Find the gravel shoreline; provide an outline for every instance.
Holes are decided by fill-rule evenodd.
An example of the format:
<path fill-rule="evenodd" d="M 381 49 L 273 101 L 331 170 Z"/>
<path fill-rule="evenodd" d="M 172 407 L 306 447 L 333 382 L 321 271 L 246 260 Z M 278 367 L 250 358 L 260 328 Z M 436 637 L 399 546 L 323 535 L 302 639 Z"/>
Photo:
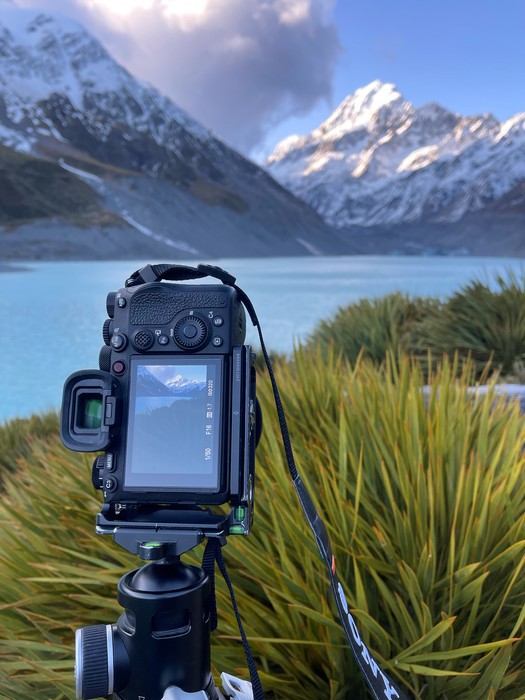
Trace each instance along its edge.
<path fill-rule="evenodd" d="M 0 273 L 19 272 L 31 272 L 30 268 L 20 265 L 12 264 L 0 263 Z"/>

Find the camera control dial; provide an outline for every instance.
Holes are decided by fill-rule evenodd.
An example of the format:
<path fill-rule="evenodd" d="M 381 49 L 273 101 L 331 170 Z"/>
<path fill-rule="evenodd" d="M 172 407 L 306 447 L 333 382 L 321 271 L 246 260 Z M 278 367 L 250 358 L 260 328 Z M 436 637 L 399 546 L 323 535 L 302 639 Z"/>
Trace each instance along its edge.
<path fill-rule="evenodd" d="M 207 326 L 204 320 L 199 317 L 193 315 L 189 315 L 179 319 L 174 328 L 174 341 L 180 346 L 187 349 L 195 349 L 203 345 L 207 338 L 208 332 Z"/>
<path fill-rule="evenodd" d="M 103 326 L 103 330 L 102 332 L 104 343 L 109 346 L 111 337 L 113 332 L 113 320 L 109 318 L 105 320 Z"/>
<path fill-rule="evenodd" d="M 111 292 L 107 294 L 106 303 L 106 309 L 109 317 L 112 318 L 114 317 L 115 308 L 116 292 Z"/>

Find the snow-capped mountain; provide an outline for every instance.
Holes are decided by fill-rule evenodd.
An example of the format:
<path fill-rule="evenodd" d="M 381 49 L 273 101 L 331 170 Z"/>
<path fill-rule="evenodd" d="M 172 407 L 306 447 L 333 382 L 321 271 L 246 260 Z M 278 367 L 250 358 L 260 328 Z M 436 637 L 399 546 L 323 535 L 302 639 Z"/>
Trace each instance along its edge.
<path fill-rule="evenodd" d="M 42 256 L 52 249 L 73 257 L 142 257 L 144 248 L 158 255 L 186 257 L 206 256 L 333 253 L 342 252 L 345 248 L 314 210 L 283 188 L 262 169 L 239 154 L 152 87 L 141 82 L 113 60 L 104 47 L 77 22 L 61 15 L 20 8 L 9 0 L 0 0 L 0 144 L 26 156 L 52 162 L 95 191 L 109 216 L 112 234 L 100 232 L 81 236 L 65 230 L 58 244 L 49 234 Z M 2 218 L 2 195 L 0 191 L 0 222 Z M 17 254 L 16 246 L 6 254 Z M 127 231 L 123 247 L 122 230 Z M 27 220 L 22 209 L 19 219 Z M 65 179 L 55 190 L 65 187 Z M 18 184 L 17 197 L 23 195 Z"/>
<path fill-rule="evenodd" d="M 150 372 L 146 366 L 139 365 L 137 373 L 137 396 L 165 396 L 167 392 L 164 383 L 162 382 Z"/>
<path fill-rule="evenodd" d="M 135 140 L 141 134 L 169 152 L 175 162 L 187 147 L 195 147 L 194 161 L 205 156 L 197 145 L 219 146 L 212 134 L 154 89 L 139 82 L 113 60 L 101 44 L 76 21 L 57 15 L 43 14 L 31 9 L 22 9 L 4 0 L 0 6 L 0 93 L 2 102 L 3 142 L 19 149 L 33 150 L 43 135 L 74 144 L 79 137 L 97 150 L 95 142 L 108 143 L 117 130 L 123 147 Z M 124 152 L 124 164 L 156 171 L 165 163 L 156 163 L 150 158 L 143 162 L 133 161 L 138 155 Z"/>
<path fill-rule="evenodd" d="M 147 366 L 139 365 L 137 375 L 137 395 L 142 396 L 156 396 L 167 397 L 172 396 L 189 398 L 194 396 L 205 389 L 206 383 L 207 382 L 189 379 L 179 374 L 173 376 L 166 380 L 159 379 Z"/>
<path fill-rule="evenodd" d="M 166 385 L 173 393 L 189 395 L 199 391 L 204 390 L 207 382 L 194 379 L 189 379 L 179 374 L 177 374 L 165 382 Z"/>
<path fill-rule="evenodd" d="M 267 169 L 280 182 L 317 209 L 328 222 L 336 227 L 392 225 L 407 222 L 456 222 L 466 215 L 495 204 L 525 182 L 525 113 L 517 115 L 501 124 L 490 114 L 468 117 L 453 113 L 434 103 L 416 108 L 402 97 L 393 84 L 375 81 L 346 98 L 326 121 L 306 136 L 290 136 L 279 143 L 267 161 Z"/>

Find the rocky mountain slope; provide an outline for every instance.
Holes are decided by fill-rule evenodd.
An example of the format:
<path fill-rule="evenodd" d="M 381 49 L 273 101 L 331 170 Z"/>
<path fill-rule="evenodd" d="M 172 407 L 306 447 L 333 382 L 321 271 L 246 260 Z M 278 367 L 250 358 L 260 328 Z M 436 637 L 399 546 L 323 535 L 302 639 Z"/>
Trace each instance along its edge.
<path fill-rule="evenodd" d="M 468 117 L 453 113 L 434 103 L 416 108 L 402 97 L 394 85 L 375 81 L 346 98 L 329 118 L 307 136 L 291 136 L 279 143 L 267 161 L 268 171 L 285 186 L 313 206 L 331 224 L 342 229 L 349 227 L 386 227 L 390 229 L 409 224 L 424 226 L 446 224 L 460 233 L 466 228 L 460 224 L 483 212 L 494 224 L 502 211 L 514 218 L 513 230 L 520 231 L 525 240 L 525 113 L 517 115 L 501 124 L 490 114 Z"/>
<path fill-rule="evenodd" d="M 0 254 L 7 258 L 58 257 L 136 257 L 145 254 L 175 257 L 311 254 L 348 252 L 348 245 L 337 238 L 316 212 L 277 183 L 263 170 L 226 145 L 153 88 L 138 81 L 112 59 L 104 47 L 79 24 L 59 15 L 18 8 L 8 0 L 0 0 L 0 145 L 0 168 L 9 187 L 17 187 L 17 210 L 0 202 L 0 222 L 5 225 L 0 237 Z M 26 164 L 45 170 L 49 188 L 64 194 L 47 207 L 35 209 L 32 193 L 20 190 L 20 165 L 13 165 L 13 151 L 24 155 Z"/>

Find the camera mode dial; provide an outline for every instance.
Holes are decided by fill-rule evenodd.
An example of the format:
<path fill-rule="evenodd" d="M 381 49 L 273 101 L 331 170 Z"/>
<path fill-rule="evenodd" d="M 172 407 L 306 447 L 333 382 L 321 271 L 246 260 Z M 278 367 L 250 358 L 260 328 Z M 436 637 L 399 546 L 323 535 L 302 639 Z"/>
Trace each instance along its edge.
<path fill-rule="evenodd" d="M 104 343 L 109 346 L 111 338 L 113 331 L 113 320 L 109 318 L 104 321 L 102 332 Z"/>
<path fill-rule="evenodd" d="M 174 328 L 174 341 L 180 346 L 187 349 L 195 349 L 203 345 L 207 337 L 207 326 L 204 320 L 199 317 L 193 315 L 189 315 L 179 319 Z"/>
<path fill-rule="evenodd" d="M 115 308 L 116 292 L 109 292 L 106 299 L 106 307 L 107 313 L 110 318 L 114 317 Z"/>

